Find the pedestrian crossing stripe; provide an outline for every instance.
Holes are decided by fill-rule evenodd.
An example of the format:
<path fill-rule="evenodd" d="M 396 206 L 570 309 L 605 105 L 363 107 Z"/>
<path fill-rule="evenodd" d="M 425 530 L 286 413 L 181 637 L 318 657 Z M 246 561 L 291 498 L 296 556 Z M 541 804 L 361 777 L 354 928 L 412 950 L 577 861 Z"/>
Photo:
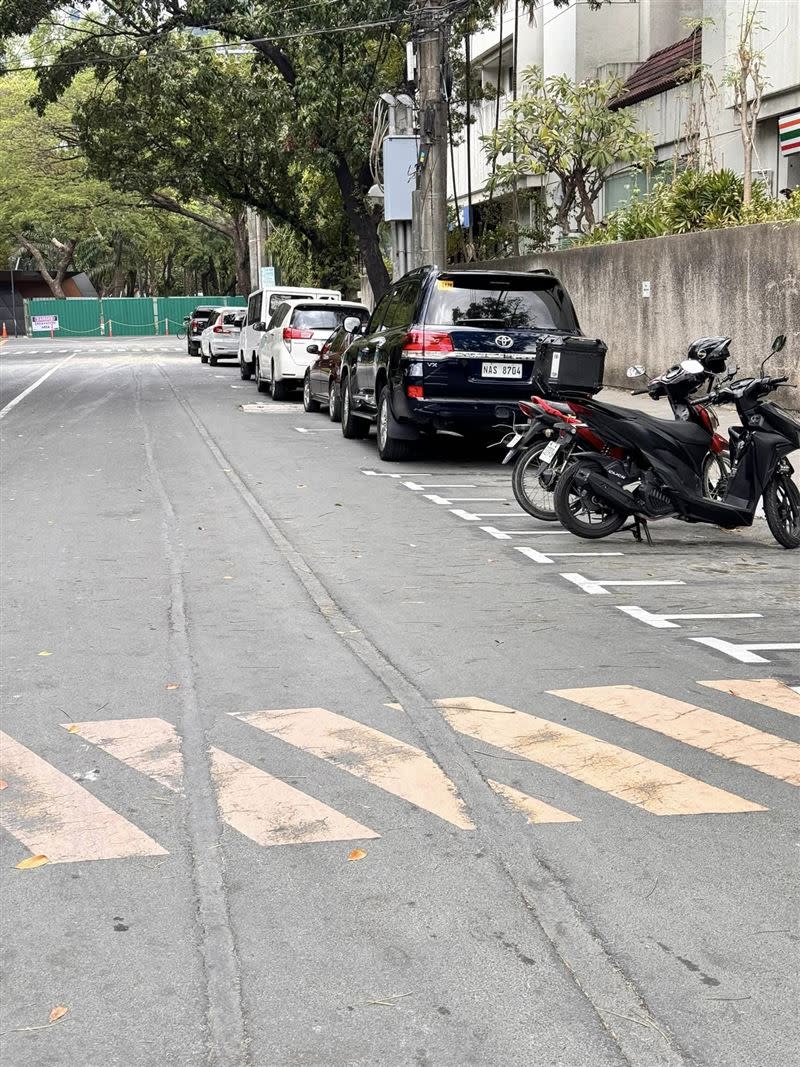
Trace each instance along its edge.
<path fill-rule="evenodd" d="M 800 785 L 800 745 L 752 727 L 745 723 L 695 705 L 634 686 L 616 685 L 610 686 L 550 691 L 555 695 L 657 732 L 673 739 L 794 785 Z"/>
<path fill-rule="evenodd" d="M 554 722 L 476 697 L 459 697 L 435 700 L 453 729 L 475 739 L 552 769 L 656 815 L 679 815 L 738 812 L 764 810 L 762 806 L 710 785 L 628 750 Z"/>
<path fill-rule="evenodd" d="M 456 697 L 434 701 L 455 731 L 529 762 L 547 767 L 655 816 L 765 811 L 761 804 L 709 784 L 622 747 L 555 722 L 477 697 Z M 14 739 L 0 733 L 0 778 L 5 779 L 0 825 L 34 854 L 46 855 L 51 863 L 167 855 L 164 847 L 97 798 L 90 791 Z M 348 717 L 321 707 L 235 713 L 234 718 L 463 830 L 475 829 L 462 799 L 439 765 L 421 749 Z M 380 828 L 368 827 L 274 775 L 212 745 L 207 756 L 221 820 L 261 847 L 378 839 Z M 797 782 L 798 745 L 724 715 L 630 685 L 554 690 L 555 695 L 656 732 L 789 783 Z M 179 734 L 173 724 L 156 717 L 71 723 L 68 731 L 175 794 L 184 789 L 184 767 Z M 798 693 L 770 678 L 698 683 L 796 716 Z M 579 815 L 554 806 L 511 785 L 489 778 L 487 783 L 503 803 L 533 824 L 580 823 Z"/>
<path fill-rule="evenodd" d="M 766 679 L 722 680 L 699 681 L 698 684 L 710 688 L 795 716 L 800 717 L 800 693 L 778 680 L 767 678 Z"/>
<path fill-rule="evenodd" d="M 166 850 L 136 826 L 104 804 L 91 793 L 65 774 L 6 734 L 0 732 L 0 772 L 6 783 L 0 808 L 0 825 L 34 854 L 46 856 L 51 863 L 167 855 Z"/>

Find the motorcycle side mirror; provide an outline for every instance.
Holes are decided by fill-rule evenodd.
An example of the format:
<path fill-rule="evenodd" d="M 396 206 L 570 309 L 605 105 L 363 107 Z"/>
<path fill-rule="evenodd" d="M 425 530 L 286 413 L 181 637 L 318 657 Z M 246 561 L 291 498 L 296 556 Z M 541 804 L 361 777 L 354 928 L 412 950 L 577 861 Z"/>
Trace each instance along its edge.
<path fill-rule="evenodd" d="M 628 378 L 634 378 L 643 376 L 646 372 L 645 368 L 640 365 L 630 365 L 627 369 L 626 373 Z"/>
<path fill-rule="evenodd" d="M 703 373 L 705 369 L 699 361 L 691 359 L 688 359 L 681 362 L 681 369 L 688 373 L 693 374 Z"/>
<path fill-rule="evenodd" d="M 780 334 L 775 337 L 771 347 L 771 352 L 774 354 L 781 351 L 785 347 L 787 338 L 785 334 Z"/>

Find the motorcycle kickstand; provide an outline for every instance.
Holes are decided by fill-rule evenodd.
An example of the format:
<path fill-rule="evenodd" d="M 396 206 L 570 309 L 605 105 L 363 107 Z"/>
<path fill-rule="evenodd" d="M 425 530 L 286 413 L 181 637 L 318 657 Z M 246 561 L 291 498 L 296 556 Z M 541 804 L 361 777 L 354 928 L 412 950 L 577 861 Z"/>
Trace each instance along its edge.
<path fill-rule="evenodd" d="M 642 543 L 643 537 L 650 548 L 654 545 L 649 531 L 649 527 L 646 519 L 637 515 L 633 515 L 633 523 L 622 527 L 623 530 L 630 530 L 634 538 L 637 543 Z"/>

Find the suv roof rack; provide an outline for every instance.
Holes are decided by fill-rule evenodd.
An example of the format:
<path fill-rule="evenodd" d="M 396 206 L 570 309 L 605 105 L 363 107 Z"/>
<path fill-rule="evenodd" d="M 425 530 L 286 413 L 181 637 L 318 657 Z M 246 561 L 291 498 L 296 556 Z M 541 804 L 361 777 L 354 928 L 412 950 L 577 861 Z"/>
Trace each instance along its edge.
<path fill-rule="evenodd" d="M 554 277 L 554 272 L 548 268 L 530 268 L 526 273 L 536 273 L 549 275 Z"/>

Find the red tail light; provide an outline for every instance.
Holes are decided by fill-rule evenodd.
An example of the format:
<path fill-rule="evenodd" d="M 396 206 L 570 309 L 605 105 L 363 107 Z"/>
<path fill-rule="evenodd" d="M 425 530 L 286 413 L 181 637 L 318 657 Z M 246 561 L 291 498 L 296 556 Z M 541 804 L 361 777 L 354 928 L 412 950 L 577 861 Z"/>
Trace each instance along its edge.
<path fill-rule="evenodd" d="M 424 398 L 424 390 L 422 385 L 408 385 L 406 389 L 407 395 L 409 398 L 418 399 Z"/>
<path fill-rule="evenodd" d="M 306 330 L 294 327 L 284 327 L 283 332 L 283 340 L 288 341 L 305 339 L 309 339 L 313 338 L 313 330 Z"/>
<path fill-rule="evenodd" d="M 411 330 L 404 338 L 402 346 L 403 352 L 411 353 L 436 354 L 449 353 L 454 351 L 451 335 L 447 332 L 426 330 Z"/>
<path fill-rule="evenodd" d="M 216 324 L 218 325 L 213 326 L 212 332 L 216 334 L 221 334 L 226 332 L 222 325 Z"/>
<path fill-rule="evenodd" d="M 196 319 L 192 319 L 190 323 L 190 327 L 192 330 L 196 330 L 200 324 L 200 320 Z"/>

